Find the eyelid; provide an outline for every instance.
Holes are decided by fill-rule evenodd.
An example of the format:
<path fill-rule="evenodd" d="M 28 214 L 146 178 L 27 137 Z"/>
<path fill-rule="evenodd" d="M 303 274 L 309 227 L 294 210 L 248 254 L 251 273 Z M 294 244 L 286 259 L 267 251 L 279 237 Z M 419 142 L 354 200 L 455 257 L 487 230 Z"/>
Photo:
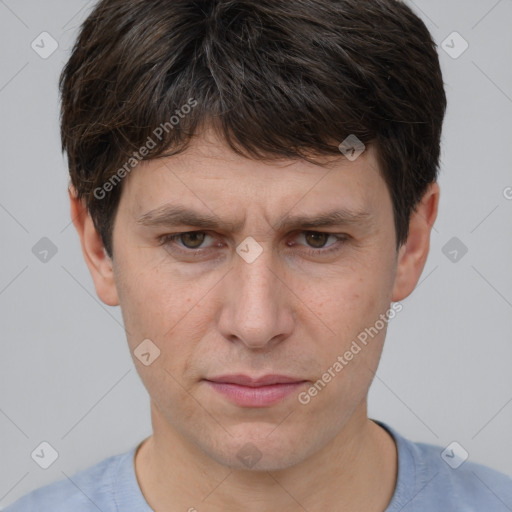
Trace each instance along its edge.
<path fill-rule="evenodd" d="M 295 239 L 298 236 L 310 233 L 332 236 L 338 239 L 337 241 L 326 248 L 319 248 L 309 247 L 303 244 L 305 248 L 305 252 L 311 255 L 321 255 L 339 249 L 339 246 L 347 242 L 350 236 L 344 233 L 333 233 L 329 232 L 307 229 L 303 230 L 297 230 L 291 234 Z M 163 235 L 158 238 L 160 245 L 165 245 L 179 239 L 180 236 L 193 233 L 203 233 L 207 236 L 216 237 L 205 230 L 193 230 L 184 232 L 172 233 Z M 212 248 L 214 246 L 195 248 L 197 249 L 183 247 L 177 244 L 178 245 L 178 249 L 184 253 L 191 254 L 195 253 L 200 254 Z"/>
<path fill-rule="evenodd" d="M 203 233 L 207 236 L 215 237 L 205 230 L 194 230 L 190 231 L 166 234 L 158 237 L 159 245 L 165 245 L 174 241 L 178 240 L 182 235 L 194 233 Z M 184 247 L 179 247 L 183 250 L 191 253 L 194 252 L 199 252 L 208 248 L 203 247 L 199 247 L 198 249 L 192 249 Z"/>
<path fill-rule="evenodd" d="M 327 238 L 332 237 L 336 238 L 338 242 L 342 241 L 347 239 L 347 236 L 341 233 L 334 233 L 322 231 L 310 230 L 303 230 L 298 232 L 293 236 L 295 237 L 299 236 L 303 236 L 307 234 L 314 234 L 327 235 Z M 322 247 L 315 250 L 320 251 L 326 248 Z M 316 249 L 313 247 L 305 246 L 309 249 Z M 335 244 L 331 244 L 326 247 L 328 247 L 330 247 Z"/>

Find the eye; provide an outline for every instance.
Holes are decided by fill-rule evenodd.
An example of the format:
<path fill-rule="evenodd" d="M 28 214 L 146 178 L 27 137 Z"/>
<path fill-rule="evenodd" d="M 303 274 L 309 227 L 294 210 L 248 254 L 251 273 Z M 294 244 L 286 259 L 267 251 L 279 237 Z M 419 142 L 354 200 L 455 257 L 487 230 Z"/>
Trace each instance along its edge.
<path fill-rule="evenodd" d="M 180 249 L 192 251 L 200 249 L 205 249 L 209 247 L 203 247 L 202 245 L 206 238 L 210 236 L 205 231 L 190 231 L 192 232 L 187 232 L 165 235 L 159 238 L 160 244 L 166 247 L 171 247 L 176 246 Z"/>
<path fill-rule="evenodd" d="M 215 242 L 215 237 L 204 231 L 192 231 L 180 233 L 168 234 L 159 237 L 159 244 L 165 247 L 166 250 L 179 256 L 196 258 L 203 257 L 213 249 L 223 247 L 223 243 L 219 241 Z M 293 240 L 286 243 L 287 246 L 292 247 L 297 246 L 298 250 L 307 256 L 318 257 L 333 253 L 342 249 L 344 243 L 349 239 L 349 235 L 314 231 L 302 231 L 293 236 Z M 203 245 L 208 238 L 212 239 L 212 243 L 208 245 Z M 327 243 L 332 239 L 332 243 Z"/>
<path fill-rule="evenodd" d="M 310 247 L 317 249 L 321 249 L 325 247 L 326 244 L 330 237 L 336 239 L 337 237 L 330 233 L 310 231 L 306 231 L 301 233 L 301 235 Z"/>
<path fill-rule="evenodd" d="M 201 246 L 204 241 L 205 237 L 207 236 L 205 232 L 195 231 L 193 232 L 188 232 L 180 234 L 179 237 L 180 240 L 186 248 L 191 249 L 195 249 Z"/>
<path fill-rule="evenodd" d="M 305 245 L 310 248 L 304 251 L 306 254 L 313 256 L 319 256 L 332 253 L 341 249 L 343 245 L 349 238 L 349 236 L 344 234 L 337 234 L 324 232 L 310 231 L 301 231 L 296 239 L 303 239 L 306 243 L 300 245 Z M 329 239 L 333 239 L 333 243 L 327 244 Z"/>

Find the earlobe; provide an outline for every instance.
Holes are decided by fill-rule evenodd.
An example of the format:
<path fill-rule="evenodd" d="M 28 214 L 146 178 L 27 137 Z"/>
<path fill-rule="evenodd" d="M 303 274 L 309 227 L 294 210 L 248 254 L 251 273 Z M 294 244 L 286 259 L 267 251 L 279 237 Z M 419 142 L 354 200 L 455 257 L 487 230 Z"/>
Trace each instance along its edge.
<path fill-rule="evenodd" d="M 71 211 L 71 218 L 79 236 L 84 258 L 92 277 L 98 297 L 106 304 L 112 306 L 119 305 L 119 301 L 116 287 L 114 279 L 113 264 L 112 260 L 105 251 L 103 243 L 99 234 L 96 229 L 83 199 L 79 200 L 76 196 L 76 191 L 71 185 L 68 190 L 69 194 Z"/>
<path fill-rule="evenodd" d="M 398 255 L 397 271 L 393 291 L 392 301 L 396 302 L 404 299 L 413 291 L 420 277 L 425 265 L 429 252 L 431 231 L 437 216 L 440 192 L 438 183 L 433 183 L 429 187 L 417 207 L 415 211 L 412 212 L 409 224 L 409 232 L 407 240 L 400 248 Z"/>

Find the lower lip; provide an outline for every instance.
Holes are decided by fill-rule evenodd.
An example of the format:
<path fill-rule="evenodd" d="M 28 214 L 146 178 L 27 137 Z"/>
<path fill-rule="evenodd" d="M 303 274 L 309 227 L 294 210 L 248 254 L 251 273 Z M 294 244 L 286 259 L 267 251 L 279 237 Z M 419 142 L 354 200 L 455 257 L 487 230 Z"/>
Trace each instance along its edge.
<path fill-rule="evenodd" d="M 206 381 L 215 391 L 225 396 L 238 405 L 244 407 L 265 407 L 279 402 L 292 393 L 297 392 L 298 389 L 305 384 L 305 381 L 297 382 L 276 384 L 256 387 L 252 387 L 235 384 Z"/>

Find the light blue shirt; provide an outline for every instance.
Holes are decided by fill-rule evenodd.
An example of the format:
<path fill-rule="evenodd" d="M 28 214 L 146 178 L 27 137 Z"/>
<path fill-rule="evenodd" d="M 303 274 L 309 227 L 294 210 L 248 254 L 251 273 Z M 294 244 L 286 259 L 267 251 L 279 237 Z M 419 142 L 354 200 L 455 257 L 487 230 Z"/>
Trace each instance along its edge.
<path fill-rule="evenodd" d="M 396 441 L 398 453 L 398 475 L 396 487 L 391 501 L 385 512 L 463 512 L 512 512 L 512 478 L 485 466 L 467 460 L 455 469 L 451 467 L 457 465 L 453 450 L 446 451 L 443 460 L 441 447 L 407 440 L 386 424 L 373 420 L 387 430 Z M 152 512 L 137 483 L 134 467 L 135 446 L 129 452 L 106 459 L 94 466 L 71 477 L 72 482 L 66 479 L 46 486 L 31 492 L 7 508 L 5 512 L 101 512 Z M 198 496 L 197 510 L 201 509 Z"/>

